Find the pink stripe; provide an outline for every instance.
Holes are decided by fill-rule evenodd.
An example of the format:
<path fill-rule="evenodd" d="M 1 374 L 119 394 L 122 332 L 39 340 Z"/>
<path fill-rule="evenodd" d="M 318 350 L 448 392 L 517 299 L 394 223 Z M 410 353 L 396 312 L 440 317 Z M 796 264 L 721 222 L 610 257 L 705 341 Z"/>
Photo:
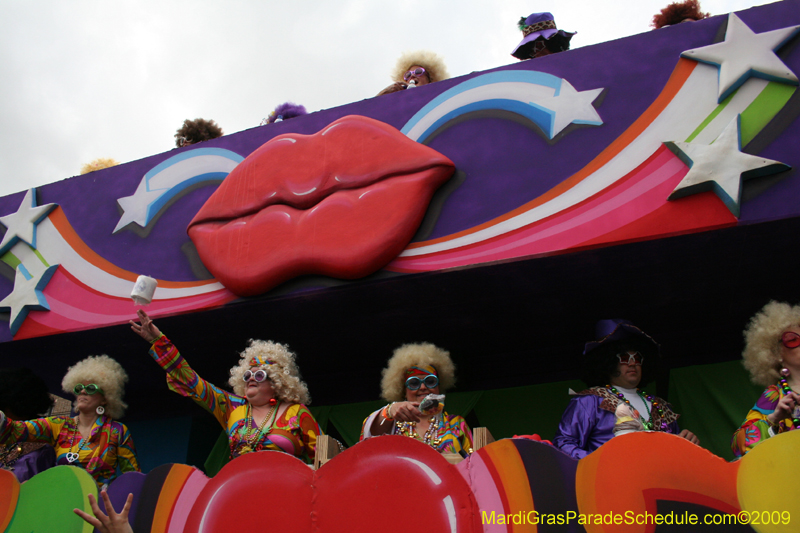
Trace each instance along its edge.
<path fill-rule="evenodd" d="M 471 489 L 475 497 L 479 511 L 485 511 L 489 516 L 493 510 L 496 513 L 503 513 L 504 505 L 494 480 L 480 453 L 473 453 L 466 459 L 459 463 L 456 467 Z M 483 531 L 487 533 L 505 533 L 510 530 L 504 525 L 494 524 L 486 522 L 483 526 Z"/>
<path fill-rule="evenodd" d="M 629 224 L 651 213 L 665 204 L 667 197 L 687 171 L 686 166 L 670 152 L 662 147 L 652 161 L 631 175 L 621 186 L 600 193 L 579 207 L 540 223 L 534 224 L 520 231 L 474 246 L 422 256 L 396 260 L 392 265 L 400 269 L 424 271 L 492 261 L 569 249 Z"/>
<path fill-rule="evenodd" d="M 195 470 L 186 481 L 174 505 L 166 533 L 183 533 L 188 517 L 196 501 L 198 496 L 210 480 L 201 471 Z"/>
<path fill-rule="evenodd" d="M 136 317 L 137 306 L 130 299 L 107 296 L 86 288 L 71 279 L 62 265 L 54 275 L 44 291 L 51 311 L 33 311 L 29 313 L 27 320 L 32 320 L 47 327 L 63 331 L 72 331 L 114 324 L 124 323 Z M 157 300 L 148 306 L 148 313 L 154 317 L 177 313 L 183 311 L 219 306 L 237 297 L 227 290 L 223 289 L 211 293 L 169 300 Z"/>

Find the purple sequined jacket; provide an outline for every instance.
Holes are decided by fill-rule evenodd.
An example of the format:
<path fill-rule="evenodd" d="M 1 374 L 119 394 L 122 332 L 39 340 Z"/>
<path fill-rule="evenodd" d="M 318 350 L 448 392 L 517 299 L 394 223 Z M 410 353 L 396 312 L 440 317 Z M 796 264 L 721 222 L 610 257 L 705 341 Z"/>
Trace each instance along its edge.
<path fill-rule="evenodd" d="M 616 421 L 615 410 L 619 401 L 597 395 L 596 391 L 604 387 L 595 387 L 582 392 L 571 400 L 563 415 L 552 444 L 576 459 L 581 459 L 598 448 L 614 436 L 613 429 Z M 664 417 L 667 422 L 667 432 L 676 434 L 680 432 L 677 422 L 678 415 L 673 412 L 670 405 L 660 398 L 655 398 L 663 405 Z"/>

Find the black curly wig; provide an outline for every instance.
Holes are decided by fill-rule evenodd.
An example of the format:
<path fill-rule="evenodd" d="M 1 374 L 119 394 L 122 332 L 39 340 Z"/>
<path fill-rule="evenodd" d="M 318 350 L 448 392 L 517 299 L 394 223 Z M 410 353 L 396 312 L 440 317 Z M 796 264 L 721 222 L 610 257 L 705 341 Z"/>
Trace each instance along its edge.
<path fill-rule="evenodd" d="M 176 131 L 175 138 L 177 147 L 198 143 L 223 136 L 223 129 L 213 120 L 207 120 L 200 118 L 193 120 L 186 119 L 181 127 Z"/>

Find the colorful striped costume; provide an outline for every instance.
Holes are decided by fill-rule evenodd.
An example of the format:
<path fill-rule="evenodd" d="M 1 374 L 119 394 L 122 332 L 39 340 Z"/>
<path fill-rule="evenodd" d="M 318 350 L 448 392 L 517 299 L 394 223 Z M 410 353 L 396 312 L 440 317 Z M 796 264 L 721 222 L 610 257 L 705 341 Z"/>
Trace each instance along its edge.
<path fill-rule="evenodd" d="M 317 437 L 320 433 L 319 426 L 307 407 L 301 404 L 292 404 L 276 417 L 270 429 L 269 425 L 259 437 L 253 437 L 258 428 L 249 416 L 250 405 L 245 398 L 223 390 L 199 377 L 169 340 L 163 335 L 152 344 L 150 354 L 167 373 L 167 382 L 170 389 L 183 396 L 191 398 L 198 404 L 210 412 L 226 430 L 229 440 L 232 459 L 250 451 L 271 450 L 282 451 L 296 456 L 308 462 L 313 462 Z M 252 447 L 247 441 L 248 435 L 253 439 Z"/>
<path fill-rule="evenodd" d="M 743 424 L 733 435 L 731 447 L 736 457 L 742 457 L 760 442 L 780 433 L 795 429 L 791 418 L 781 420 L 777 427 L 772 427 L 767 419 L 768 415 L 772 414 L 784 393 L 779 385 L 771 385 L 763 392 L 747 415 Z"/>
<path fill-rule="evenodd" d="M 441 413 L 442 418 L 440 427 L 436 438 L 440 443 L 436 446 L 431 446 L 441 453 L 454 453 L 464 455 L 469 454 L 473 452 L 473 443 L 471 431 L 463 417 L 449 414 L 446 411 Z M 373 436 L 370 431 L 372 424 L 376 417 L 380 417 L 383 407 L 370 415 L 363 423 L 361 435 L 359 441 L 362 441 Z M 401 430 L 397 426 L 396 422 L 387 420 L 386 423 L 392 423 L 392 429 L 390 434 L 400 434 Z"/>
<path fill-rule="evenodd" d="M 0 433 L 0 442 L 44 442 L 54 446 L 58 465 L 71 465 L 84 467 L 99 485 L 107 484 L 117 477 L 117 472 L 140 471 L 133 442 L 128 427 L 101 414 L 96 420 L 91 430 L 91 435 L 88 441 L 82 438 L 74 418 L 70 417 L 48 417 L 25 421 L 14 421 L 6 418 L 2 421 Z M 70 451 L 78 453 L 78 460 L 71 464 L 67 459 L 67 455 Z"/>

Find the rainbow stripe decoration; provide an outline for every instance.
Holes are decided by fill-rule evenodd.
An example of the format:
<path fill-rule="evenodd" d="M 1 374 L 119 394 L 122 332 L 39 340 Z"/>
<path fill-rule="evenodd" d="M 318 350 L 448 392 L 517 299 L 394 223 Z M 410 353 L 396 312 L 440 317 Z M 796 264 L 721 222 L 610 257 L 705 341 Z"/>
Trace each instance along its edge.
<path fill-rule="evenodd" d="M 540 255 L 720 228 L 737 224 L 737 219 L 708 192 L 676 202 L 666 201 L 669 195 L 689 170 L 677 157 L 665 150 L 663 143 L 672 139 L 710 144 L 737 115 L 741 115 L 743 147 L 776 116 L 796 91 L 796 87 L 753 77 L 718 105 L 716 96 L 717 68 L 680 58 L 663 91 L 643 114 L 621 135 L 582 169 L 539 197 L 512 211 L 479 226 L 441 238 L 411 244 L 386 270 L 409 273 L 445 269 L 472 264 Z M 685 117 L 699 117 L 695 122 Z"/>

